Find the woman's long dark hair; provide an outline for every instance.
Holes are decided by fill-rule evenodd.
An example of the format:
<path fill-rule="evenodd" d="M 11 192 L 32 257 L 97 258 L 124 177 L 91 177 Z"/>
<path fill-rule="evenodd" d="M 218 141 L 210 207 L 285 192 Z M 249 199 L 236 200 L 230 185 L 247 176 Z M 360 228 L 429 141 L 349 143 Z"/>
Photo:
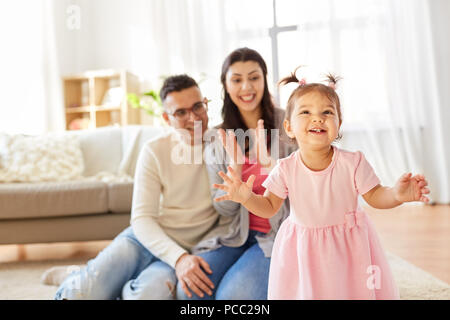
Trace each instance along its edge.
<path fill-rule="evenodd" d="M 236 62 L 241 62 L 252 61 L 257 62 L 263 71 L 264 83 L 264 91 L 261 103 L 261 110 L 262 118 L 264 121 L 264 128 L 269 130 L 275 128 L 274 105 L 268 89 L 267 78 L 267 67 L 265 62 L 261 55 L 255 50 L 244 47 L 235 50 L 228 55 L 223 63 L 222 68 L 221 79 L 224 97 L 222 111 L 223 123 L 217 127 L 225 129 L 242 129 L 245 131 L 249 129 L 246 125 L 238 109 L 238 108 L 232 100 L 226 89 L 226 75 L 230 66 Z"/>

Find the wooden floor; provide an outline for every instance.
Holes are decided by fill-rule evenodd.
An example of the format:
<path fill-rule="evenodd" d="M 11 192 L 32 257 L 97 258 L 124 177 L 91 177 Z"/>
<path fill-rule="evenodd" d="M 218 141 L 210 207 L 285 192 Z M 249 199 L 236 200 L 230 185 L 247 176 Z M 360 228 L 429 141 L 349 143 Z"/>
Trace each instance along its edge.
<path fill-rule="evenodd" d="M 377 231 L 385 249 L 399 256 L 424 270 L 428 271 L 436 277 L 450 284 L 450 206 L 408 205 L 404 205 L 393 209 L 385 210 L 381 210 L 370 208 L 365 208 L 376 226 Z"/>
<path fill-rule="evenodd" d="M 404 205 L 400 207 L 388 210 L 380 210 L 369 208 L 365 208 L 376 226 L 379 235 L 385 249 L 403 258 L 413 264 L 427 271 L 445 282 L 450 283 L 450 206 Z M 14 261 L 83 258 L 95 257 L 97 253 L 108 245 L 111 241 L 97 241 L 93 242 L 60 243 L 52 244 L 8 245 L 0 245 L 0 262 Z"/>

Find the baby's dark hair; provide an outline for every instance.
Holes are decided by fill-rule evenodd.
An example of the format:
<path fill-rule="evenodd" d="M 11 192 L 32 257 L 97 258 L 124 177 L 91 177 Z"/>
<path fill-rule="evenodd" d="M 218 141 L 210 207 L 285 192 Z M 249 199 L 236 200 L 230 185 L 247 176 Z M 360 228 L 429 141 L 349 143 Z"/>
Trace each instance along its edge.
<path fill-rule="evenodd" d="M 302 96 L 312 91 L 316 91 L 325 96 L 336 106 L 336 110 L 339 118 L 339 127 L 342 122 L 342 116 L 341 111 L 340 100 L 335 90 L 337 82 L 341 80 L 341 78 L 330 73 L 326 74 L 324 80 L 328 82 L 328 85 L 320 83 L 306 83 L 303 79 L 299 80 L 296 75 L 296 71 L 301 67 L 297 67 L 290 75 L 282 79 L 278 82 L 278 86 L 283 85 L 290 83 L 295 83 L 300 84 L 291 94 L 288 100 L 285 115 L 286 120 L 290 121 L 291 116 L 295 106 L 295 101 Z"/>

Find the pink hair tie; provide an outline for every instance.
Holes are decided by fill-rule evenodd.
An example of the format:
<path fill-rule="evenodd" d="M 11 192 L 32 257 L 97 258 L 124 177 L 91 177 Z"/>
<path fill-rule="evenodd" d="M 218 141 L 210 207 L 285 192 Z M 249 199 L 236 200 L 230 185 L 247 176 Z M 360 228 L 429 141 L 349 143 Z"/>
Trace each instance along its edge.
<path fill-rule="evenodd" d="M 332 82 L 329 82 L 328 85 L 330 87 L 334 90 L 336 90 L 336 84 Z"/>
<path fill-rule="evenodd" d="M 302 79 L 298 81 L 299 85 L 302 86 L 306 85 L 306 81 L 305 78 L 302 78 Z"/>

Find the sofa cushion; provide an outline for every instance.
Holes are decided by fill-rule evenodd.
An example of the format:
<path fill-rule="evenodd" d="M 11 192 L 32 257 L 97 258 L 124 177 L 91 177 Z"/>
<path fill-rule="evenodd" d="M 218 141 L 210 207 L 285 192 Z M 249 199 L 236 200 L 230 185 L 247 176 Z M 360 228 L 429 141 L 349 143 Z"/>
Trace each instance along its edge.
<path fill-rule="evenodd" d="M 10 183 L 0 184 L 0 219 L 35 218 L 60 216 L 83 215 L 95 213 L 103 213 L 108 211 L 108 203 L 107 186 L 104 182 L 90 181 L 68 181 L 66 182 L 26 183 Z"/>
<path fill-rule="evenodd" d="M 122 157 L 122 132 L 120 127 L 105 127 L 92 130 L 87 130 L 75 131 L 73 134 L 79 135 L 80 141 L 80 146 L 83 154 L 84 164 L 84 169 L 83 176 L 92 176 L 102 171 L 117 173 Z"/>
<path fill-rule="evenodd" d="M 114 213 L 118 213 L 131 212 L 132 200 L 133 186 L 133 182 L 122 182 L 118 183 L 108 183 L 108 210 Z"/>
<path fill-rule="evenodd" d="M 29 182 L 52 181 L 64 181 L 73 180 L 79 178 L 84 170 L 83 157 L 78 137 L 59 133 L 52 133 L 30 136 L 20 134 L 12 135 L 0 133 L 0 182 Z"/>
<path fill-rule="evenodd" d="M 171 129 L 167 127 L 160 127 L 141 125 L 129 125 L 122 127 L 122 152 L 123 150 L 122 160 L 119 167 L 119 172 L 123 172 L 133 177 L 134 177 L 136 164 L 140 151 L 147 141 L 154 139 Z"/>

